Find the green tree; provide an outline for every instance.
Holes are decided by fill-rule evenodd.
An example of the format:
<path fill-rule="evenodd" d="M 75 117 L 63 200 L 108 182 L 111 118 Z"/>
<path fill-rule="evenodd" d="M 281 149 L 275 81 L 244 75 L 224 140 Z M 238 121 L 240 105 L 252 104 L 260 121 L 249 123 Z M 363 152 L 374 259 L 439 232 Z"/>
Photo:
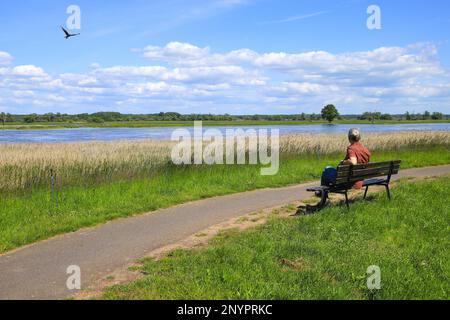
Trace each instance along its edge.
<path fill-rule="evenodd" d="M 38 117 L 37 114 L 31 114 L 29 115 L 28 115 L 24 117 L 24 121 L 27 123 L 31 123 L 36 122 Z"/>
<path fill-rule="evenodd" d="M 104 123 L 104 120 L 102 118 L 95 116 L 94 117 L 90 117 L 89 120 L 89 122 L 96 123 Z"/>
<path fill-rule="evenodd" d="M 372 122 L 373 123 L 377 120 L 383 119 L 382 118 L 383 115 L 379 112 L 366 112 L 361 116 L 361 120 L 368 120 Z"/>
<path fill-rule="evenodd" d="M 431 117 L 434 120 L 442 120 L 443 118 L 443 114 L 439 112 L 434 112 Z"/>
<path fill-rule="evenodd" d="M 331 104 L 329 104 L 323 108 L 321 112 L 322 118 L 330 122 L 330 123 L 334 121 L 333 120 L 339 117 L 339 113 L 335 106 Z"/>
<path fill-rule="evenodd" d="M 55 119 L 55 115 L 52 113 L 48 113 L 43 116 L 46 118 L 46 121 L 51 122 L 53 122 Z"/>

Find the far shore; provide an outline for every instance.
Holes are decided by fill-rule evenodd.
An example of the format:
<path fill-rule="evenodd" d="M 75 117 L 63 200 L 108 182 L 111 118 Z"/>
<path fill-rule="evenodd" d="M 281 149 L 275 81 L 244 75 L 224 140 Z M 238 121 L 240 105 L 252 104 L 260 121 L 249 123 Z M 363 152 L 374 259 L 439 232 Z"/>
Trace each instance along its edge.
<path fill-rule="evenodd" d="M 25 124 L 21 123 L 8 123 L 0 126 L 0 130 L 39 130 L 62 129 L 91 128 L 142 128 L 175 127 L 189 127 L 194 125 L 193 121 L 125 121 L 121 122 L 105 122 L 101 123 L 83 122 L 61 122 Z M 203 121 L 203 126 L 242 126 L 287 125 L 307 125 L 330 124 L 349 124 L 384 125 L 407 124 L 429 124 L 450 123 L 450 119 L 445 120 L 393 120 L 377 121 L 373 122 L 364 120 L 338 120 L 331 123 L 324 121 Z"/>

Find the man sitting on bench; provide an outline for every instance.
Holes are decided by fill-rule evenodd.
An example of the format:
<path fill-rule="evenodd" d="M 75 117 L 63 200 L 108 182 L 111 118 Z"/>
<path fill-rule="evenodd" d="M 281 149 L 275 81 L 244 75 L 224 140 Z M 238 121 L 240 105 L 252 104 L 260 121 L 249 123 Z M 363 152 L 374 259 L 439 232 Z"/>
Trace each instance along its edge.
<path fill-rule="evenodd" d="M 400 169 L 401 160 L 395 160 L 380 162 L 370 162 L 371 154 L 369 150 L 360 143 L 361 137 L 359 129 L 350 129 L 349 136 L 350 145 L 347 150 L 346 158 L 340 164 L 337 169 L 329 167 L 326 168 L 322 176 L 322 182 L 320 187 L 313 187 L 307 188 L 307 192 L 314 192 L 322 200 L 316 205 L 303 205 L 298 208 L 297 214 L 309 214 L 320 210 L 325 207 L 330 193 L 345 195 L 345 202 L 348 208 L 350 208 L 348 194 L 349 190 L 354 188 L 359 189 L 365 186 L 364 200 L 366 198 L 369 187 L 374 186 L 385 186 L 388 198 L 391 199 L 389 186 L 392 176 L 398 174 Z"/>
<path fill-rule="evenodd" d="M 340 165 L 350 165 L 365 164 L 370 162 L 371 154 L 369 150 L 361 143 L 361 134 L 359 129 L 354 128 L 349 131 L 348 137 L 350 144 L 347 149 L 346 158 L 342 161 L 341 161 Z M 326 167 L 322 175 L 321 184 L 323 186 L 329 186 L 335 182 L 337 173 L 337 169 L 333 167 Z M 361 189 L 363 186 L 363 181 L 358 181 L 354 186 L 355 189 Z M 321 192 L 317 192 L 317 196 L 321 196 Z"/>

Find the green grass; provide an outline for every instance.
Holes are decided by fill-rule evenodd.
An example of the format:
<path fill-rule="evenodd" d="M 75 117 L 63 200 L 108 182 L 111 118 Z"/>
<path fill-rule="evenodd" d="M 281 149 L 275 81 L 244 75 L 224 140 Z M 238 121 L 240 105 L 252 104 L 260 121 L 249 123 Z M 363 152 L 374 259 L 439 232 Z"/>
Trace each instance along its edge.
<path fill-rule="evenodd" d="M 124 217 L 147 212 L 192 200 L 268 187 L 277 187 L 319 179 L 323 166 L 337 163 L 343 155 L 333 155 L 320 158 L 305 155 L 301 156 L 281 158 L 280 172 L 274 176 L 261 176 L 259 166 L 197 166 L 182 167 L 168 166 L 166 170 L 151 177 L 118 181 L 96 185 L 83 185 L 68 187 L 58 190 L 57 197 L 52 198 L 48 189 L 40 188 L 24 194 L 0 194 L 0 253 L 59 234 L 74 231 L 84 227 L 96 225 L 120 217 Z M 436 147 L 409 149 L 376 153 L 372 161 L 399 159 L 403 160 L 403 168 L 420 167 L 450 163 L 450 154 L 447 147 Z"/>
<path fill-rule="evenodd" d="M 42 122 L 29 124 L 21 123 L 10 123 L 0 126 L 0 130 L 4 129 L 15 130 L 35 130 L 50 129 L 73 128 L 81 128 L 85 127 L 96 128 L 112 128 L 119 127 L 140 128 L 163 127 L 193 126 L 194 122 L 192 121 L 113 121 L 109 122 L 100 123 L 80 122 Z M 203 126 L 244 126 L 267 125 L 297 125 L 320 124 L 327 124 L 327 121 L 319 120 L 317 121 L 203 121 Z M 412 124 L 435 123 L 449 123 L 450 120 L 413 120 L 409 121 L 405 120 L 380 120 L 375 122 L 375 124 Z M 332 123 L 336 124 L 372 124 L 371 121 L 354 119 L 356 120 L 337 120 Z"/>
<path fill-rule="evenodd" d="M 393 191 L 394 198 L 392 202 L 388 201 L 384 192 L 373 195 L 366 201 L 353 202 L 350 213 L 342 206 L 332 206 L 313 216 L 286 218 L 273 215 L 268 224 L 244 232 L 226 231 L 217 237 L 205 248 L 193 250 L 176 250 L 161 260 L 144 259 L 142 270 L 146 276 L 129 284 L 112 287 L 106 290 L 103 299 L 448 299 L 450 295 L 450 239 L 449 235 L 450 217 L 448 194 L 450 187 L 450 177 L 412 183 L 402 182 Z M 373 264 L 381 268 L 381 290 L 371 291 L 367 289 L 367 268 Z"/>

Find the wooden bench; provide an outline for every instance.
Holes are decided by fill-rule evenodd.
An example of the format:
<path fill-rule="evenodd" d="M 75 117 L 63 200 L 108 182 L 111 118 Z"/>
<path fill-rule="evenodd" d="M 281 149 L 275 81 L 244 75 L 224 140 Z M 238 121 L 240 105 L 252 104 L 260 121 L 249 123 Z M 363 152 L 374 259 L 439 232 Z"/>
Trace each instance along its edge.
<path fill-rule="evenodd" d="M 392 161 L 380 162 L 357 165 L 342 165 L 337 168 L 337 176 L 335 182 L 328 186 L 323 186 L 307 189 L 307 191 L 319 194 L 321 199 L 317 205 L 313 206 L 309 205 L 299 207 L 298 213 L 306 214 L 318 211 L 325 207 L 330 193 L 343 194 L 345 197 L 347 208 L 349 208 L 348 192 L 352 189 L 355 183 L 359 181 L 363 181 L 363 188 L 365 188 L 364 198 L 365 200 L 370 186 L 385 186 L 388 198 L 391 199 L 391 196 L 389 186 L 392 176 L 399 173 L 401 161 L 399 160 Z"/>

